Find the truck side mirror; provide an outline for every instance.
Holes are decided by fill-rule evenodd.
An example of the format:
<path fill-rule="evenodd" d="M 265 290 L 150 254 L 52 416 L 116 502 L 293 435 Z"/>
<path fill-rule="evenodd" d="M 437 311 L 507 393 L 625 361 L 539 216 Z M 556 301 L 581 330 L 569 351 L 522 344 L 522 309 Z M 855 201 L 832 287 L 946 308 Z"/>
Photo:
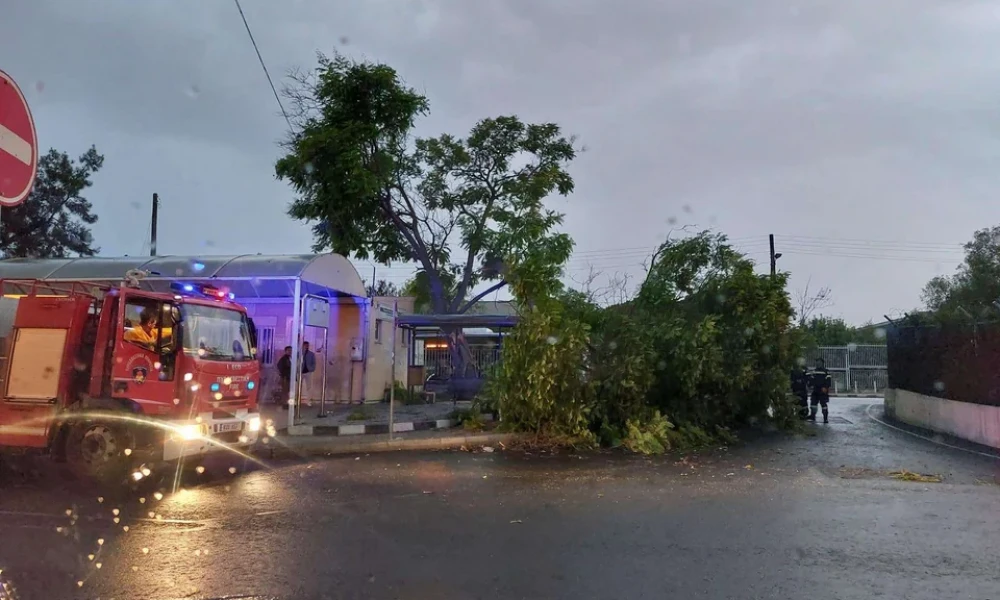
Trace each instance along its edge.
<path fill-rule="evenodd" d="M 255 353 L 258 346 L 257 329 L 253 320 L 253 319 L 248 317 L 249 330 L 249 334 L 252 348 Z"/>

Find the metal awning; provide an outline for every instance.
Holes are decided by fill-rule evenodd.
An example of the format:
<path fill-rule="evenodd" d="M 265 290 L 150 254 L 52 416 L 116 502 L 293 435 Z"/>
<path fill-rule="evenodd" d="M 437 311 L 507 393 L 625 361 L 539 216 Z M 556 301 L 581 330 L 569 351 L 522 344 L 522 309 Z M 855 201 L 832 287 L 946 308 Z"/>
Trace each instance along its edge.
<path fill-rule="evenodd" d="M 507 328 L 513 327 L 519 322 L 519 317 L 515 315 L 450 314 L 440 315 L 408 314 L 397 316 L 396 321 L 400 327 L 412 328 L 435 327 L 439 328 L 448 327 L 458 327 Z"/>
<path fill-rule="evenodd" d="M 269 298 L 293 298 L 295 280 L 300 281 L 301 293 L 328 298 L 366 296 L 364 284 L 353 265 L 345 257 L 334 254 L 292 255 L 258 255 L 128 257 L 57 259 L 16 259 L 0 260 L 0 279 L 36 279 L 55 282 L 76 281 L 111 283 L 120 282 L 129 270 L 143 270 L 150 274 L 142 280 L 142 287 L 151 291 L 168 292 L 172 282 L 208 283 L 227 287 L 238 299 Z M 5 284 L 2 294 L 24 293 Z"/>

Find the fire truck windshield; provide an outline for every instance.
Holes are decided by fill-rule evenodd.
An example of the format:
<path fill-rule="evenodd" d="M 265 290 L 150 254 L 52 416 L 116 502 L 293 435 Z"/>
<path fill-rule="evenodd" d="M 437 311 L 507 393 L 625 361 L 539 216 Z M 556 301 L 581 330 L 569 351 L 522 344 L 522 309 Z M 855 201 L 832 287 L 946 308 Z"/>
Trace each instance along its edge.
<path fill-rule="evenodd" d="M 225 308 L 190 304 L 181 304 L 180 308 L 183 336 L 183 349 L 186 354 L 209 360 L 228 361 L 249 361 L 254 359 L 251 341 L 249 322 L 245 315 L 238 311 Z"/>

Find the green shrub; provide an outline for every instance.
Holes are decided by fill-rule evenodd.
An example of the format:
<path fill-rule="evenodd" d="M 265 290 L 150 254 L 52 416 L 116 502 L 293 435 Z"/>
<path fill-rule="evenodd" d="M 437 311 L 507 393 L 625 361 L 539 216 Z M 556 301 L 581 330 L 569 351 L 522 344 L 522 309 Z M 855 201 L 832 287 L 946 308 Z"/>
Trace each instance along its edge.
<path fill-rule="evenodd" d="M 633 452 L 648 455 L 663 453 L 671 448 L 671 440 L 670 431 L 674 426 L 669 420 L 658 412 L 654 412 L 650 418 L 641 421 L 629 419 L 626 424 L 626 433 L 623 443 L 624 447 Z"/>
<path fill-rule="evenodd" d="M 513 333 L 505 339 L 503 359 L 487 386 L 487 393 L 496 403 L 505 422 L 512 423 L 519 430 L 547 436 L 567 436 L 587 441 L 595 439 L 589 428 L 590 407 L 584 369 L 587 334 L 587 326 L 560 313 L 536 307 L 526 311 Z"/>
<path fill-rule="evenodd" d="M 479 408 L 475 404 L 470 409 L 457 409 L 450 414 L 449 418 L 457 421 L 464 429 L 472 431 L 480 431 L 485 428 L 486 422 Z"/>
<path fill-rule="evenodd" d="M 509 276 L 514 294 L 523 305 L 522 320 L 504 343 L 503 360 L 487 386 L 488 399 L 499 409 L 506 428 L 550 437 L 619 447 L 646 454 L 735 441 L 731 430 L 768 419 L 785 429 L 797 427 L 794 406 L 788 405 L 789 372 L 800 347 L 790 329 L 792 310 L 785 288 L 786 274 L 758 275 L 752 263 L 730 247 L 723 236 L 705 233 L 661 245 L 634 301 L 602 309 L 578 292 L 563 293 L 549 285 L 524 285 L 515 263 Z"/>

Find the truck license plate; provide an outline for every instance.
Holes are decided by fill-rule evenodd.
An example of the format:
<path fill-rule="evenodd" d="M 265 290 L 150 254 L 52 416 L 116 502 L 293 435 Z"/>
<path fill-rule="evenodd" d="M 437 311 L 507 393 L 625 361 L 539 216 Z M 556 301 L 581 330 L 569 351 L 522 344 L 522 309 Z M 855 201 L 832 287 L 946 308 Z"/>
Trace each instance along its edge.
<path fill-rule="evenodd" d="M 217 433 L 229 432 L 234 431 L 240 431 L 242 427 L 242 423 L 237 422 L 235 423 L 222 423 L 215 426 Z"/>

